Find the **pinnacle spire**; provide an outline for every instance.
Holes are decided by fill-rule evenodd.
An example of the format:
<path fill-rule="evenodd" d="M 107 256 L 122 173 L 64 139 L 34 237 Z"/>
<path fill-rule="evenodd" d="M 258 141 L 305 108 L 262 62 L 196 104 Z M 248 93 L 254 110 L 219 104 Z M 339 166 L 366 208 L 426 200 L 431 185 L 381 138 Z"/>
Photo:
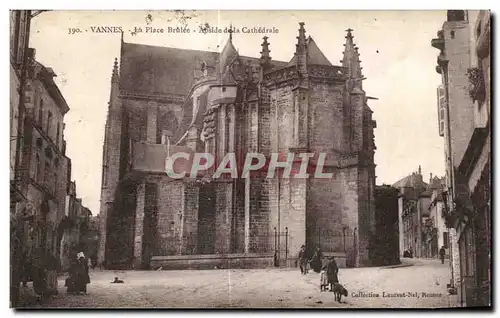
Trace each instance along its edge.
<path fill-rule="evenodd" d="M 347 34 L 345 38 L 346 38 L 346 43 L 344 44 L 345 48 L 343 53 L 342 66 L 348 69 L 348 77 L 355 79 L 359 79 L 364 78 L 361 71 L 362 69 L 360 65 L 358 47 L 354 45 L 353 37 L 352 33 L 353 29 L 350 28 L 346 30 Z"/>
<path fill-rule="evenodd" d="M 295 55 L 297 68 L 299 73 L 303 76 L 307 76 L 307 66 L 308 56 L 307 41 L 305 33 L 304 22 L 300 22 L 299 24 L 300 26 L 298 32 L 299 30 L 299 35 L 297 38 L 298 42 L 296 45 L 296 50 Z"/>
<path fill-rule="evenodd" d="M 229 36 L 229 42 L 232 42 L 233 29 L 232 22 L 229 27 L 229 32 L 228 30 Z"/>
<path fill-rule="evenodd" d="M 119 77 L 118 68 L 118 62 L 117 58 L 115 58 L 114 63 L 112 74 L 112 82 L 117 82 Z"/>
<path fill-rule="evenodd" d="M 263 39 L 263 43 L 261 44 L 262 48 L 260 60 L 260 64 L 263 66 L 265 66 L 269 64 L 271 60 L 269 46 L 269 42 L 267 41 L 268 37 L 264 35 Z"/>
<path fill-rule="evenodd" d="M 297 37 L 299 46 L 306 45 L 306 41 L 305 30 L 304 25 L 306 24 L 304 22 L 300 22 L 299 25 L 300 25 L 299 32 L 299 36 Z"/>

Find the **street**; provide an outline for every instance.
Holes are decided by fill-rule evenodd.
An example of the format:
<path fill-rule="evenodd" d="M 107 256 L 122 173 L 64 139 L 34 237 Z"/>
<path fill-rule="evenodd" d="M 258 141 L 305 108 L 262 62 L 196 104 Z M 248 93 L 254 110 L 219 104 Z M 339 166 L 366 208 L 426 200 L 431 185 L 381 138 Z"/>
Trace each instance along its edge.
<path fill-rule="evenodd" d="M 64 276 L 59 278 L 59 295 L 53 297 L 42 304 L 30 304 L 34 308 L 263 308 L 426 308 L 449 307 L 452 301 L 446 290 L 446 285 L 449 281 L 449 263 L 441 264 L 436 260 L 404 260 L 414 266 L 391 268 L 368 268 L 340 269 L 339 280 L 350 293 L 341 304 L 334 302 L 333 293 L 319 291 L 319 274 L 311 272 L 306 276 L 301 275 L 299 269 L 216 270 L 188 271 L 127 271 L 123 272 L 105 271 L 92 271 L 87 295 L 67 295 L 64 286 Z M 116 275 L 123 280 L 123 284 L 111 284 Z M 29 283 L 27 290 L 33 289 Z"/>

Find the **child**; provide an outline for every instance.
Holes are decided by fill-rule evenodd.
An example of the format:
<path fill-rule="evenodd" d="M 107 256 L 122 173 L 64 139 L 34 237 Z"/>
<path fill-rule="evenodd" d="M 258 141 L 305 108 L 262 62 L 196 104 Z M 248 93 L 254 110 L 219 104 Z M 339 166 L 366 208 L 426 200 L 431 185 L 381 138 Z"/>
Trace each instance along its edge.
<path fill-rule="evenodd" d="M 328 282 L 327 274 L 326 269 L 327 269 L 325 264 L 321 269 L 320 276 L 320 291 L 322 292 L 327 290 Z"/>

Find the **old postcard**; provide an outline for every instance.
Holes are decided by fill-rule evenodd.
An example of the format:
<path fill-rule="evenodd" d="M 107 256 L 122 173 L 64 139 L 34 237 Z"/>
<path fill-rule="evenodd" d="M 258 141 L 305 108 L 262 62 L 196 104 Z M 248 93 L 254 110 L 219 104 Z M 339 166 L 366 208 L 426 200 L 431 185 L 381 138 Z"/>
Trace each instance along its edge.
<path fill-rule="evenodd" d="M 490 11 L 451 10 L 443 11 L 93 11 L 10 10 L 10 154 L 11 308 L 438 308 L 491 306 L 491 254 Z"/>

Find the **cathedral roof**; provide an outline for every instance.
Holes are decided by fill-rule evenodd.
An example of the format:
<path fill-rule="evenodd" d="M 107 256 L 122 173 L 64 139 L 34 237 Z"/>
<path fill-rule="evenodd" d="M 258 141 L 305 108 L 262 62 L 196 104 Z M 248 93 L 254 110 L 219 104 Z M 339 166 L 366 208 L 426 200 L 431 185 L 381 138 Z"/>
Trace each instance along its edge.
<path fill-rule="evenodd" d="M 197 67 L 204 61 L 209 65 L 215 65 L 218 55 L 216 52 L 199 51 L 128 43 L 122 43 L 122 52 L 120 70 L 120 88 L 127 91 L 134 92 L 161 93 L 166 94 L 170 93 L 175 94 L 186 95 L 194 83 L 194 78 L 193 71 Z"/>
<path fill-rule="evenodd" d="M 310 35 L 307 39 L 308 64 L 315 65 L 321 65 L 332 66 L 332 65 L 325 56 L 320 49 L 311 36 Z M 289 66 L 294 65 L 295 65 L 297 56 L 294 56 L 290 61 L 288 64 Z"/>
<path fill-rule="evenodd" d="M 209 66 L 214 67 L 219 71 L 219 60 L 224 60 L 226 55 L 222 56 L 217 52 L 204 51 L 155 46 L 129 43 L 122 43 L 122 48 L 120 70 L 120 89 L 131 92 L 187 95 L 195 81 L 193 71 L 199 67 L 203 61 Z M 259 58 L 247 57 L 239 57 L 245 62 L 249 61 L 259 66 Z M 281 68 L 286 66 L 286 62 L 275 61 L 271 61 L 271 65 L 275 68 Z"/>

